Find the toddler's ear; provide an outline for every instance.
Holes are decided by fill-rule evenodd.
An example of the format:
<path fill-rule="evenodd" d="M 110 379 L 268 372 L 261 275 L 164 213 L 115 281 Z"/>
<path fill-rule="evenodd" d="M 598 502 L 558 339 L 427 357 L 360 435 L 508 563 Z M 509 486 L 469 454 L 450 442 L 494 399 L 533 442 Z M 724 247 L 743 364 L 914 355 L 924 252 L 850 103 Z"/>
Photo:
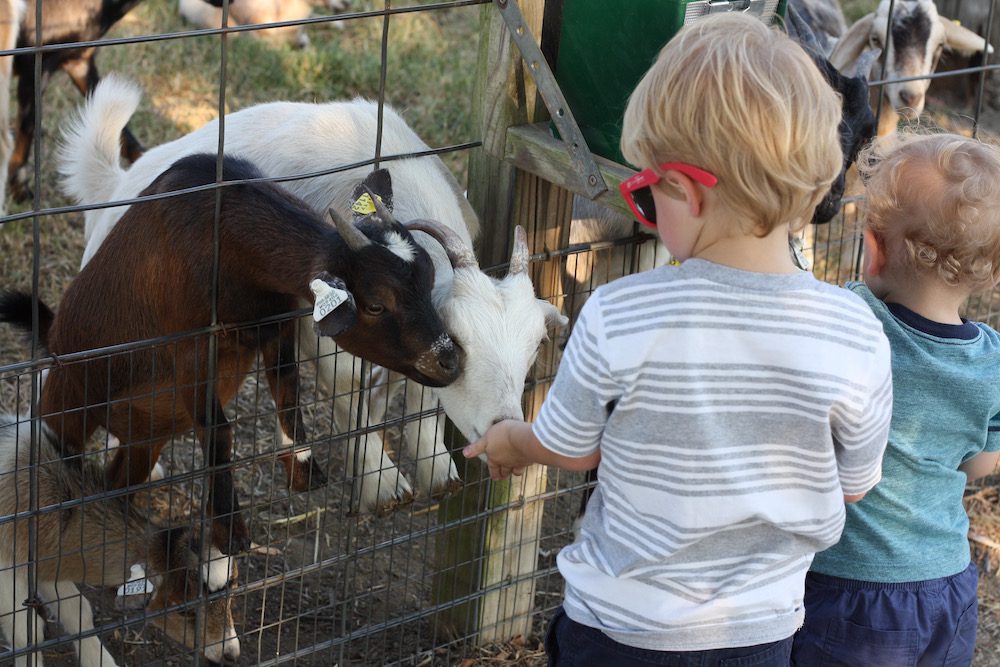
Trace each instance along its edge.
<path fill-rule="evenodd" d="M 873 276 L 877 276 L 881 273 L 885 266 L 886 260 L 886 253 L 884 243 L 881 239 L 874 234 L 871 229 L 866 227 L 863 231 L 864 249 L 864 254 L 867 273 Z"/>
<path fill-rule="evenodd" d="M 675 170 L 669 170 L 664 173 L 665 178 L 673 189 L 680 194 L 688 207 L 689 213 L 692 217 L 696 217 L 700 215 L 703 199 L 702 192 L 697 185 L 694 180 L 683 173 Z"/>

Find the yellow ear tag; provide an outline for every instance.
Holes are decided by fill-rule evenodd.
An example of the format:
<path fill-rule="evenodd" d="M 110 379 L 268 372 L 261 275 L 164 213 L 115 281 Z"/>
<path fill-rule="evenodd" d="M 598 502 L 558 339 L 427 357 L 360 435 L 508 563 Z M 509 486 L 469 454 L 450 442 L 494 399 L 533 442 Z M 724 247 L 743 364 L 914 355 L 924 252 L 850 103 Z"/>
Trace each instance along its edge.
<path fill-rule="evenodd" d="M 375 207 L 370 195 L 366 192 L 361 195 L 353 204 L 351 208 L 352 211 L 360 215 L 366 215 L 375 213 Z M 381 203 L 383 199 L 377 195 L 376 196 Z"/>

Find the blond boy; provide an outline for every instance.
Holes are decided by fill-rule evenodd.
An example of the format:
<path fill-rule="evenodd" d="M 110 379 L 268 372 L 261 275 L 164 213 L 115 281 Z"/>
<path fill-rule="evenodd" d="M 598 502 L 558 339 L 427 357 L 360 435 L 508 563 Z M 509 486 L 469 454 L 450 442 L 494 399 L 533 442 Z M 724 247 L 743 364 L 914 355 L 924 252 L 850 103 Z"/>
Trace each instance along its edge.
<path fill-rule="evenodd" d="M 843 164 L 836 134 L 841 105 L 808 56 L 783 34 L 750 17 L 736 14 L 708 17 L 683 28 L 664 49 L 632 95 L 624 119 L 622 151 L 641 171 L 621 187 L 638 220 L 656 228 L 664 245 L 681 264 L 626 277 L 597 289 L 582 311 L 545 404 L 534 424 L 505 420 L 466 448 L 466 456 L 486 455 L 493 478 L 502 478 L 536 462 L 577 471 L 599 465 L 599 482 L 589 502 L 577 540 L 558 554 L 558 566 L 566 582 L 565 602 L 551 622 L 546 643 L 551 665 L 699 664 L 788 665 L 792 633 L 801 625 L 804 576 L 814 553 L 836 542 L 844 521 L 844 500 L 857 500 L 878 481 L 891 404 L 888 346 L 878 322 L 859 297 L 795 269 L 786 246 L 789 232 L 806 222 Z"/>
<path fill-rule="evenodd" d="M 892 350 L 894 408 L 881 482 L 862 502 L 850 507 L 841 543 L 817 556 L 807 579 L 805 627 L 794 638 L 797 665 L 970 665 L 975 645 L 977 572 L 970 560 L 967 517 L 961 502 L 966 482 L 993 471 L 1000 447 L 1000 335 L 989 326 L 964 320 L 959 313 L 971 293 L 994 286 L 1000 278 L 1000 149 L 952 134 L 902 136 L 887 146 L 870 146 L 858 160 L 866 183 L 864 282 L 847 285 L 865 300 L 882 323 Z"/>

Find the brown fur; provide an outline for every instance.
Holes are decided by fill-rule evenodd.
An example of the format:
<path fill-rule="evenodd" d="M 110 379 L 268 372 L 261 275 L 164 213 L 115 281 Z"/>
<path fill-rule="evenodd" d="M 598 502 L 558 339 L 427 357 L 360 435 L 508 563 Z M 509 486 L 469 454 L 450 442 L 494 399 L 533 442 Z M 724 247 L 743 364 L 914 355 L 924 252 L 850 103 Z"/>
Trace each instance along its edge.
<path fill-rule="evenodd" d="M 39 410 L 61 437 L 65 455 L 80 454 L 97 426 L 104 426 L 121 441 L 106 474 L 111 487 L 121 488 L 145 481 L 170 436 L 194 427 L 211 471 L 209 507 L 213 517 L 213 542 L 224 554 L 247 549 L 251 538 L 240 514 L 231 476 L 232 430 L 221 408 L 233 398 L 260 352 L 285 433 L 298 442 L 305 434 L 298 398 L 293 322 L 227 331 L 217 337 L 217 367 L 211 416 L 207 412 L 209 335 L 185 335 L 161 344 L 59 364 L 50 371 L 43 388 Z M 375 241 L 361 251 L 350 250 L 334 229 L 293 196 L 273 185 L 226 186 L 221 192 L 218 320 L 225 325 L 253 322 L 294 312 L 301 302 L 312 299 L 309 280 L 327 271 L 342 278 L 358 303 L 355 323 L 335 339 L 345 350 L 429 384 L 447 384 L 461 372 L 461 350 L 434 348 L 446 334 L 429 298 L 434 275 L 428 255 L 418 249 L 415 261 L 405 262 Z M 214 192 L 204 192 L 132 205 L 68 289 L 44 341 L 55 356 L 204 329 L 211 323 Z M 167 192 L 215 181 L 215 156 L 200 155 L 183 159 L 161 175 L 143 194 Z M 283 455 L 291 484 L 323 477 L 316 463 L 303 472 L 290 452 Z M 227 177 L 233 180 L 260 176 L 247 162 L 227 158 Z M 384 232 L 363 226 L 374 239 Z M 409 236 L 398 223 L 391 231 Z"/>

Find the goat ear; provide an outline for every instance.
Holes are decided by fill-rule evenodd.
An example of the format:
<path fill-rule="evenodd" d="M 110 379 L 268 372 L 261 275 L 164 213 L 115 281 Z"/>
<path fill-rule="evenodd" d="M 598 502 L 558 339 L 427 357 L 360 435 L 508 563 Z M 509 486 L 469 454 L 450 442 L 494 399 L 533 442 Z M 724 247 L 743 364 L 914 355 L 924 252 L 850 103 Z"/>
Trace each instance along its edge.
<path fill-rule="evenodd" d="M 854 64 L 868 45 L 874 19 L 874 14 L 869 14 L 857 20 L 839 40 L 835 46 L 829 57 L 831 64 L 839 71 L 849 76 L 853 76 Z"/>
<path fill-rule="evenodd" d="M 388 211 L 393 212 L 393 196 L 390 173 L 385 169 L 380 169 L 372 172 L 359 184 L 354 189 L 352 196 L 352 204 L 351 209 L 357 219 L 375 213 L 376 209 L 371 197 L 376 195 Z"/>
<path fill-rule="evenodd" d="M 319 336 L 334 337 L 341 334 L 355 324 L 357 317 L 357 307 L 353 296 L 342 279 L 323 272 L 316 277 L 309 285 L 314 295 L 314 331 Z"/>
<path fill-rule="evenodd" d="M 556 307 L 544 299 L 537 299 L 539 305 L 542 309 L 544 314 L 546 329 L 558 330 L 563 328 L 568 325 L 569 319 Z"/>
<path fill-rule="evenodd" d="M 945 48 L 966 56 L 970 56 L 982 52 L 985 44 L 985 39 L 976 33 L 943 16 L 937 16 L 944 28 L 945 34 Z M 994 49 L 991 45 L 986 45 L 988 53 L 992 53 Z"/>

